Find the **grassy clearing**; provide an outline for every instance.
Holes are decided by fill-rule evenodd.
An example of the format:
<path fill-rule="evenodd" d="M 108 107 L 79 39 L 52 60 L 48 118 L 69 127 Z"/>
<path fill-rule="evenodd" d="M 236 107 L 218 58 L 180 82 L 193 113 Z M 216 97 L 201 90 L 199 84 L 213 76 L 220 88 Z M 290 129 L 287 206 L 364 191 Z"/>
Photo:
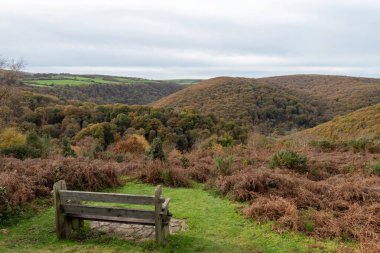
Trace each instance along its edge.
<path fill-rule="evenodd" d="M 23 80 L 26 84 L 34 86 L 46 87 L 50 87 L 63 85 L 74 86 L 86 85 L 97 84 L 148 84 L 160 82 L 177 83 L 181 85 L 189 85 L 198 82 L 198 80 L 186 79 L 164 80 L 163 81 L 151 80 L 140 78 L 123 77 L 111 76 L 92 76 L 70 75 L 64 75 L 48 75 L 44 77 L 38 78 L 26 78 Z"/>
<path fill-rule="evenodd" d="M 75 86 L 80 85 L 101 84 L 108 84 L 123 83 L 116 80 L 115 81 L 107 80 L 106 80 L 101 77 L 95 77 L 89 78 L 91 77 L 75 76 L 56 75 L 52 76 L 48 79 L 44 78 L 40 79 L 28 79 L 24 80 L 25 83 L 30 85 L 39 86 L 49 86 L 64 85 Z"/>
<path fill-rule="evenodd" d="M 135 243 L 103 235 L 79 235 L 71 240 L 57 241 L 54 230 L 54 209 L 50 208 L 41 212 L 29 219 L 21 220 L 17 225 L 5 228 L 10 232 L 6 234 L 0 234 L 0 252 L 332 252 L 338 244 L 333 241 L 320 242 L 299 234 L 289 233 L 278 234 L 272 231 L 270 224 L 259 225 L 242 217 L 236 210 L 236 205 L 227 200 L 212 196 L 209 192 L 203 191 L 201 185 L 191 189 L 178 188 L 174 189 L 164 187 L 164 196 L 172 198 L 171 209 L 174 217 L 187 220 L 188 230 L 169 237 L 169 243 L 164 247 L 157 247 L 153 242 Z M 143 194 L 153 194 L 154 186 L 136 183 L 128 183 L 125 187 L 109 190 L 113 192 Z"/>

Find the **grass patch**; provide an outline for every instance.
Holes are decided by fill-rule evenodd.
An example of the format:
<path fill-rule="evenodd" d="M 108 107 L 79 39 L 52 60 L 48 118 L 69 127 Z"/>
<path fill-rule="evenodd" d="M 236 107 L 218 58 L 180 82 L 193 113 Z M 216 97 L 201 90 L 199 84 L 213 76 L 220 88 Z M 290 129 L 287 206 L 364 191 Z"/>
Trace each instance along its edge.
<path fill-rule="evenodd" d="M 21 220 L 15 225 L 6 228 L 9 234 L 0 234 L 0 252 L 312 252 L 333 252 L 338 243 L 334 241 L 317 241 L 304 235 L 287 232 L 280 234 L 273 232 L 270 223 L 260 225 L 241 216 L 237 211 L 237 206 L 226 199 L 215 197 L 203 190 L 200 184 L 191 189 L 179 188 L 164 188 L 164 196 L 172 199 L 170 209 L 174 217 L 187 220 L 188 230 L 169 237 L 169 243 L 163 247 L 158 247 L 152 242 L 136 243 L 111 237 L 106 235 L 95 235 L 61 241 L 57 240 L 54 230 L 54 208 L 49 208 L 40 212 L 31 218 Z M 112 192 L 138 194 L 153 194 L 154 186 L 132 182 L 123 187 L 107 190 Z"/>

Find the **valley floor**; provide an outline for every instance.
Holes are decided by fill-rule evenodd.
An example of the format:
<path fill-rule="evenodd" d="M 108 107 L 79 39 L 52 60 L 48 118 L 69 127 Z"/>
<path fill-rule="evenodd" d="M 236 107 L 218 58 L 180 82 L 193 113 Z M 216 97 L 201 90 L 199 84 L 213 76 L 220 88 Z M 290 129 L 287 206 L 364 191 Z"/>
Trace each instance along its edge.
<path fill-rule="evenodd" d="M 170 236 L 168 244 L 163 247 L 158 247 L 152 242 L 135 243 L 105 235 L 90 235 L 89 233 L 78 235 L 73 240 L 57 241 L 54 229 L 54 209 L 50 208 L 40 212 L 31 218 L 22 220 L 15 225 L 5 228 L 4 232 L 0 234 L 0 252 L 182 252 L 308 252 L 334 252 L 342 245 L 335 241 L 318 241 L 300 234 L 287 232 L 280 234 L 273 231 L 270 223 L 259 224 L 244 218 L 238 212 L 238 205 L 204 190 L 202 185 L 197 185 L 193 188 L 172 188 L 164 187 L 163 195 L 172 199 L 170 209 L 174 218 L 186 219 L 188 227 L 186 231 Z M 155 186 L 137 183 L 128 183 L 123 187 L 109 190 L 115 192 L 141 194 L 152 194 Z"/>

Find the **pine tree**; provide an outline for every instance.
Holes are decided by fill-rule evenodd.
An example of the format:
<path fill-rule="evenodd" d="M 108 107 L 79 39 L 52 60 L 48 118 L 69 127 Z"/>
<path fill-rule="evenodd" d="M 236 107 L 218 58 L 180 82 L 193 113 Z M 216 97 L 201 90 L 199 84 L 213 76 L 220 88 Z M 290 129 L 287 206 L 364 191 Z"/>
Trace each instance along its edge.
<path fill-rule="evenodd" d="M 68 137 L 66 136 L 64 137 L 63 137 L 61 145 L 62 150 L 61 153 L 64 157 L 73 156 L 71 157 L 76 157 L 76 153 L 75 152 L 71 147 L 70 141 Z"/>

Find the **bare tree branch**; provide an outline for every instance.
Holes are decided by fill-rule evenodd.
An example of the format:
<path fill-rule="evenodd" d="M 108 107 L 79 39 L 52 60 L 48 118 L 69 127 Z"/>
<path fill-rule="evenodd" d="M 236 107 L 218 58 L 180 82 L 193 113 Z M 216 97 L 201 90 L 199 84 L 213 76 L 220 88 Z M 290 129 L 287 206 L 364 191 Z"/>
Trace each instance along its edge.
<path fill-rule="evenodd" d="M 0 58 L 0 103 L 4 103 L 3 102 L 6 97 L 6 96 L 10 94 L 13 87 L 19 83 L 20 72 L 21 70 L 24 66 L 24 61 L 21 59 L 17 60 L 13 59 L 8 60 L 8 59 L 1 57 Z"/>

